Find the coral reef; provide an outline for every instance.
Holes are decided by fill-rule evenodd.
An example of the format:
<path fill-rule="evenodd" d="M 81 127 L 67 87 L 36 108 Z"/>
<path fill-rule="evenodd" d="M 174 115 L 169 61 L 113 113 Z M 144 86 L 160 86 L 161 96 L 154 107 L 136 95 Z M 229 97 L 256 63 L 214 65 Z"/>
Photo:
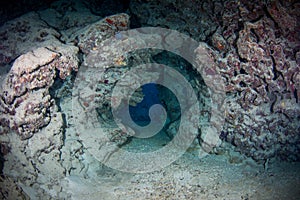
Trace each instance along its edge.
<path fill-rule="evenodd" d="M 243 30 L 239 31 L 237 43 L 237 52 L 229 52 L 225 58 L 219 60 L 221 71 L 228 80 L 231 80 L 227 86 L 227 92 L 239 94 L 228 98 L 228 115 L 227 140 L 236 145 L 238 149 L 257 160 L 270 158 L 276 156 L 286 159 L 297 160 L 299 148 L 299 125 L 298 120 L 300 111 L 300 107 L 298 102 L 299 96 L 299 88 L 298 84 L 300 80 L 296 80 L 300 69 L 294 58 L 285 53 L 283 49 L 294 51 L 293 48 L 289 47 L 283 37 L 281 41 L 275 37 L 274 28 L 274 24 L 268 17 L 264 17 L 254 23 L 246 22 Z"/>
<path fill-rule="evenodd" d="M 89 54 L 89 52 L 93 50 L 97 50 L 97 48 L 100 44 L 103 41 L 107 39 L 116 35 L 117 38 L 117 33 L 120 31 L 127 30 L 129 27 L 129 16 L 126 14 L 117 14 L 119 15 L 114 15 L 107 17 L 80 30 L 76 33 L 70 36 L 73 38 L 78 40 L 78 44 L 77 44 L 80 49 L 85 55 Z"/>
<path fill-rule="evenodd" d="M 30 13 L 9 22 L 2 26 L 0 31 L 2 36 L 1 45 L 3 47 L 0 52 L 2 65 L 8 64 L 12 61 L 15 60 L 8 75 L 2 84 L 1 103 L 1 125 L 4 129 L 9 127 L 17 131 L 23 139 L 31 137 L 33 133 L 38 131 L 42 127 L 46 126 L 50 120 L 50 110 L 54 105 L 54 101 L 49 94 L 49 89 L 57 76 L 63 79 L 70 74 L 72 70 L 77 70 L 78 66 L 78 57 L 77 59 L 78 48 L 70 45 L 63 44 L 58 38 L 61 34 L 46 25 L 39 17 L 37 13 Z"/>
<path fill-rule="evenodd" d="M 296 1 L 283 2 L 279 1 L 271 1 L 267 2 L 259 1 L 250 2 L 246 1 L 203 1 L 199 2 L 191 1 L 182 2 L 178 1 L 153 1 L 145 3 L 137 0 L 130 3 L 130 10 L 142 26 L 158 26 L 171 28 L 190 35 L 197 40 L 206 42 L 211 46 L 198 53 L 209 53 L 214 58 L 210 61 L 218 64 L 213 66 L 213 70 L 220 72 L 225 81 L 227 97 L 226 122 L 223 131 L 219 132 L 220 137 L 236 146 L 238 150 L 258 161 L 276 157 L 286 160 L 299 160 L 300 142 L 299 134 L 300 128 L 298 121 L 300 116 L 299 95 L 299 63 L 300 38 L 299 31 L 299 15 L 298 11 L 300 4 Z"/>
<path fill-rule="evenodd" d="M 5 23 L 0 32 L 3 37 L 1 41 L 2 48 L 0 52 L 2 56 L 1 66 L 11 65 L 10 71 L 2 81 L 0 105 L 1 111 L 0 123 L 1 127 L 1 155 L 4 156 L 5 162 L 3 173 L 20 181 L 24 190 L 33 187 L 36 193 L 29 192 L 31 198 L 49 197 L 56 198 L 67 198 L 68 194 L 61 192 L 61 185 L 56 183 L 67 174 L 86 174 L 86 170 L 91 166 L 99 167 L 99 163 L 92 159 L 82 145 L 75 130 L 68 131 L 64 129 L 72 122 L 66 122 L 64 117 L 66 111 L 61 111 L 62 97 L 68 98 L 70 88 L 72 79 L 70 77 L 71 73 L 78 70 L 79 60 L 79 50 L 86 55 L 104 39 L 114 36 L 118 31 L 127 29 L 129 24 L 128 15 L 121 14 L 105 18 L 80 30 L 72 29 L 73 24 L 64 26 L 60 32 L 49 26 L 45 15 L 33 12 L 11 21 Z M 64 139 L 69 132 L 74 139 Z M 67 83 L 61 85 L 62 80 Z M 53 187 L 49 194 L 49 187 Z M 68 45 L 63 39 L 68 40 Z M 86 21 L 92 20 L 89 17 Z M 96 15 L 92 19 L 97 19 Z M 73 114 L 68 112 L 68 116 Z"/>
<path fill-rule="evenodd" d="M 62 42 L 57 39 L 62 35 L 54 29 L 48 26 L 45 22 L 40 19 L 38 14 L 34 12 L 31 12 L 20 17 L 14 20 L 6 22 L 0 29 L 0 65 L 8 64 L 19 56 L 31 50 L 33 50 L 39 47 L 52 46 L 60 46 Z"/>
<path fill-rule="evenodd" d="M 60 34 L 42 21 L 36 13 L 30 13 L 6 23 L 1 28 L 2 37 L 1 42 L 1 53 L 2 57 L 1 66 L 11 65 L 11 69 L 1 83 L 0 106 L 1 117 L 0 118 L 1 156 L 4 156 L 5 162 L 3 173 L 24 184 L 21 189 L 25 190 L 30 186 L 36 187 L 36 194 L 29 191 L 25 191 L 32 198 L 37 198 L 42 197 L 39 195 L 49 196 L 43 191 L 50 185 L 56 185 L 55 181 L 57 181 L 65 175 L 65 169 L 60 163 L 60 150 L 63 144 L 63 139 L 64 125 L 63 118 L 56 101 L 50 93 L 51 88 L 57 79 L 65 79 L 73 71 L 77 71 L 78 67 L 78 48 L 72 45 L 68 45 L 59 40 Z M 52 196 L 56 196 L 60 188 L 54 188 Z"/>
<path fill-rule="evenodd" d="M 225 11 L 234 10 L 240 15 L 239 19 L 234 20 L 227 18 L 222 21 L 226 24 L 234 24 L 239 28 L 231 30 L 234 34 L 228 37 L 227 33 L 229 30 L 225 28 L 224 37 L 230 47 L 223 56 L 218 43 L 223 46 L 224 40 L 220 38 L 214 47 L 220 52 L 214 55 L 219 65 L 220 71 L 227 81 L 226 91 L 228 95 L 227 101 L 228 105 L 226 118 L 227 123 L 224 129 L 226 133 L 225 139 L 236 146 L 238 150 L 257 160 L 265 160 L 274 157 L 279 157 L 284 160 L 299 160 L 300 142 L 299 132 L 300 128 L 298 121 L 300 116 L 299 93 L 299 80 L 298 76 L 300 68 L 296 56 L 300 48 L 300 35 L 294 31 L 300 26 L 294 22 L 298 17 L 295 11 L 298 4 L 294 4 L 294 9 L 286 9 L 279 1 L 269 3 L 271 5 L 264 5 L 245 3 L 239 5 L 238 9 L 234 9 L 235 4 L 225 6 Z M 262 10 L 264 6 L 268 8 L 268 12 Z"/>
<path fill-rule="evenodd" d="M 41 128 L 47 125 L 51 119 L 50 115 L 54 105 L 54 101 L 49 94 L 49 89 L 52 85 L 56 76 L 56 71 L 58 71 L 59 77 L 63 79 L 70 74 L 71 71 L 77 69 L 77 59 L 76 55 L 77 49 L 74 47 L 58 47 L 57 50 L 67 51 L 69 55 L 65 55 L 59 52 L 56 52 L 48 48 L 44 48 L 42 47 L 26 54 L 20 56 L 14 63 L 9 74 L 3 84 L 1 98 L 1 109 L 2 113 L 1 118 L 3 129 L 7 128 L 11 128 L 19 133 L 22 139 L 26 139 L 30 137 Z"/>

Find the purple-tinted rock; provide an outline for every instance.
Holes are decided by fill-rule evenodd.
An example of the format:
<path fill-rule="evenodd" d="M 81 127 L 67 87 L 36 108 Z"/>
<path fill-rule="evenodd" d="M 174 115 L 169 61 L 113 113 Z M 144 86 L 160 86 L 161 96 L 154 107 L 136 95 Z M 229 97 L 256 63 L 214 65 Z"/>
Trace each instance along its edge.
<path fill-rule="evenodd" d="M 89 25 L 81 30 L 76 34 L 73 37 L 78 39 L 78 44 L 79 48 L 84 52 L 82 53 L 88 54 L 91 50 L 95 50 L 95 48 L 97 48 L 101 42 L 115 35 L 120 31 L 123 31 L 128 29 L 129 25 L 129 16 L 126 14 L 119 14 L 111 16 L 110 16 L 103 19 L 90 25 Z"/>
<path fill-rule="evenodd" d="M 49 88 L 54 84 L 54 79 L 58 76 L 63 79 L 73 70 L 77 70 L 77 57 L 75 56 L 77 52 L 77 47 L 63 46 L 56 48 L 57 52 L 48 48 L 39 48 L 26 54 L 20 56 L 14 63 L 2 86 L 1 100 L 1 117 L 2 121 L 1 125 L 4 131 L 8 126 L 19 133 L 22 139 L 25 139 L 30 137 L 41 128 L 47 125 L 51 119 L 51 110 L 55 104 L 49 93 Z M 58 75 L 55 70 L 60 70 Z"/>

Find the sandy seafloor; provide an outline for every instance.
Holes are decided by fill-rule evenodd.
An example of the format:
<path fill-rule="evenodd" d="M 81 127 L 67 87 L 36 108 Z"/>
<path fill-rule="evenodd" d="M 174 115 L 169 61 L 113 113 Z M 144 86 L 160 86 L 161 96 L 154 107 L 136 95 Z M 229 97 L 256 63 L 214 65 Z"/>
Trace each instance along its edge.
<path fill-rule="evenodd" d="M 185 154 L 180 159 L 161 171 L 145 174 L 128 174 L 108 169 L 99 177 L 94 180 L 82 179 L 78 177 L 68 177 L 70 183 L 67 187 L 69 191 L 73 194 L 73 199 L 156 199 L 259 199 L 263 200 L 272 199 L 299 199 L 300 192 L 299 189 L 300 180 L 299 175 L 299 163 L 295 164 L 277 163 L 272 164 L 266 172 L 262 167 L 252 166 L 246 163 L 238 164 L 229 164 L 227 158 L 223 156 L 209 156 L 199 161 L 193 153 L 193 151 Z"/>
<path fill-rule="evenodd" d="M 85 199 L 115 199 L 126 200 L 149 199 L 206 199 L 235 200 L 239 199 L 248 200 L 252 199 L 263 200 L 284 200 L 282 199 L 297 200 L 300 196 L 300 162 L 291 163 L 274 160 L 271 160 L 267 165 L 255 163 L 253 160 L 246 158 L 230 149 L 225 150 L 218 155 L 210 154 L 199 160 L 199 146 L 192 146 L 183 156 L 165 168 L 161 170 L 149 173 L 132 174 L 118 171 L 104 166 L 97 177 L 85 179 L 86 178 L 75 176 L 69 176 L 62 183 L 65 190 L 72 194 L 72 199 L 80 200 Z M 150 144 L 142 140 L 132 140 L 129 146 L 124 145 L 125 150 L 132 151 L 149 151 L 160 148 L 164 143 L 163 138 L 155 137 Z M 66 99 L 61 103 L 62 109 L 65 113 L 68 120 L 68 114 L 72 113 L 71 99 Z M 66 133 L 68 136 L 68 131 L 74 131 L 71 119 L 70 125 Z"/>

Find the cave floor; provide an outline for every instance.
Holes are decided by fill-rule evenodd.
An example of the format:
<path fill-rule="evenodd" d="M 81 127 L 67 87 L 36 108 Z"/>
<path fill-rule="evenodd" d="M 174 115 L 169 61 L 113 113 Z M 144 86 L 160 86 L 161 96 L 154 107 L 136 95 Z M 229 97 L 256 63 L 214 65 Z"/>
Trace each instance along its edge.
<path fill-rule="evenodd" d="M 197 158 L 197 150 L 191 150 L 183 155 L 181 158 L 162 170 L 144 174 L 131 174 L 104 168 L 101 176 L 94 179 L 85 179 L 74 176 L 67 177 L 68 182 L 65 189 L 72 194 L 73 199 L 100 199 L 133 199 L 258 199 L 262 200 L 266 199 L 298 199 L 300 195 L 300 163 L 294 163 L 274 162 L 270 163 L 266 171 L 262 165 L 257 165 L 252 162 L 245 161 L 238 164 L 229 163 L 228 158 L 224 155 L 209 155 L 201 159 Z"/>
<path fill-rule="evenodd" d="M 249 200 L 257 199 L 264 200 L 299 199 L 300 193 L 300 162 L 290 163 L 273 160 L 269 162 L 267 169 L 263 164 L 257 164 L 253 160 L 245 158 L 236 153 L 223 153 L 219 155 L 211 154 L 199 159 L 199 145 L 190 148 L 177 160 L 164 169 L 148 173 L 137 173 L 137 174 L 121 172 L 104 166 L 100 171 L 98 168 L 97 176 L 90 178 L 83 178 L 83 176 L 71 175 L 61 181 L 62 186 L 67 193 L 71 194 L 72 199 L 76 200 L 87 199 L 121 200 L 158 199 L 218 199 L 227 200 L 231 199 L 236 200 L 240 199 Z M 60 103 L 65 112 L 67 119 L 70 117 L 72 108 L 68 100 Z M 144 144 L 133 140 L 131 145 L 125 147 L 125 149 L 134 151 L 133 147 L 141 149 L 146 146 Z M 153 144 L 160 146 L 164 144 L 161 140 L 159 143 L 156 137 Z M 73 132 L 73 127 L 71 123 L 65 134 Z"/>

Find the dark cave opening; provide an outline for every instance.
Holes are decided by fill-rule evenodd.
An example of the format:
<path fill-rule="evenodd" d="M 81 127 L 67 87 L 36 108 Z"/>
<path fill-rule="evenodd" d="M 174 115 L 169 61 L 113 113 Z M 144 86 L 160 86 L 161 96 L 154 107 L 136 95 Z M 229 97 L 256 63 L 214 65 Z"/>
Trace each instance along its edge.
<path fill-rule="evenodd" d="M 142 86 L 142 92 L 144 96 L 143 100 L 135 105 L 136 106 L 130 106 L 129 110 L 132 118 L 135 123 L 141 126 L 145 126 L 149 124 L 150 123 L 149 112 L 150 107 L 154 105 L 155 104 L 159 104 L 163 106 L 167 111 L 169 111 L 167 114 L 167 118 L 164 129 L 165 127 L 166 129 L 169 124 L 170 126 L 170 122 L 174 122 L 175 120 L 179 120 L 181 115 L 180 110 L 180 105 L 177 98 L 176 97 L 169 89 L 159 84 L 151 83 L 149 83 Z"/>
<path fill-rule="evenodd" d="M 142 127 L 148 125 L 150 122 L 149 111 L 150 107 L 156 104 L 162 105 L 167 113 L 167 117 L 163 128 L 155 135 L 149 138 L 140 138 L 133 136 L 128 136 L 127 141 L 119 146 L 129 151 L 140 152 L 140 151 L 145 152 L 158 150 L 170 142 L 178 132 L 181 120 L 181 108 L 178 100 L 171 90 L 162 85 L 154 83 L 148 83 L 143 85 L 134 92 L 129 100 L 129 109 L 130 115 L 135 124 Z M 200 110 L 210 110 L 210 95 L 207 87 L 200 73 L 187 61 L 183 58 L 171 52 L 158 50 L 146 50 L 150 56 L 150 62 L 162 64 L 170 67 L 174 69 L 184 76 L 191 85 L 198 99 L 199 106 Z M 111 108 L 111 102 L 99 102 L 99 107 L 96 108 L 98 115 L 98 119 L 101 125 L 107 128 L 112 127 L 116 128 L 118 126 L 114 120 Z M 149 57 L 145 58 L 145 50 L 136 51 L 129 56 L 129 63 L 128 64 L 129 68 L 142 64 Z M 205 124 L 209 123 L 209 115 L 199 117 L 200 124 Z M 120 68 L 113 68 L 107 71 L 107 77 L 118 72 L 113 70 L 120 70 Z M 141 100 L 135 103 L 136 96 Z M 99 88 L 103 88 L 103 85 L 99 85 Z M 200 134 L 200 130 L 199 132 L 194 135 Z M 127 126 L 125 121 L 125 126 Z"/>
<path fill-rule="evenodd" d="M 143 85 L 141 88 L 142 91 L 141 91 L 144 96 L 142 101 L 136 104 L 135 106 L 131 105 L 129 106 L 129 110 L 132 118 L 135 123 L 141 126 L 144 126 L 150 123 L 150 119 L 148 115 L 148 112 L 151 106 L 155 104 L 161 104 L 158 97 L 159 93 L 159 92 L 155 83 L 150 83 Z"/>
<path fill-rule="evenodd" d="M 125 11 L 129 8 L 130 0 L 90 0 L 86 0 L 85 2 L 88 6 L 93 14 L 98 15 L 103 17 L 116 14 L 118 13 L 127 12 Z M 90 6 L 91 4 L 93 6 Z"/>
<path fill-rule="evenodd" d="M 127 106 L 132 120 L 135 124 L 141 127 L 147 126 L 150 122 L 149 112 L 152 105 L 159 104 L 164 108 L 167 115 L 166 120 L 159 132 L 151 137 L 147 138 L 140 138 L 126 132 L 127 136 L 125 143 L 119 142 L 118 146 L 127 151 L 142 152 L 154 151 L 159 149 L 171 142 L 178 132 L 181 122 L 181 107 L 177 96 L 169 89 L 163 85 L 152 82 L 145 83 L 147 84 L 142 85 L 133 92 L 128 100 L 128 103 L 125 102 L 121 103 L 120 112 L 124 111 L 124 105 Z M 201 116 L 199 116 L 199 124 L 198 131 L 195 132 L 195 138 L 199 138 L 201 126 L 209 124 L 210 115 L 205 114 L 210 112 L 211 106 L 211 102 L 209 90 L 201 75 L 194 66 L 182 57 L 174 53 L 164 50 L 158 50 L 149 48 L 151 49 L 143 49 L 130 52 L 127 56 L 127 66 L 119 67 L 113 67 L 106 70 L 103 77 L 107 77 L 103 80 L 99 80 L 95 91 L 100 93 L 106 90 L 114 90 L 115 87 L 119 80 L 114 80 L 117 82 L 109 81 L 108 77 L 117 77 L 122 74 L 126 74 L 128 70 L 147 63 L 155 63 L 167 66 L 173 69 L 181 74 L 191 86 L 198 100 L 199 107 L 201 112 Z M 109 129 L 116 129 L 120 128 L 115 120 L 112 110 L 111 102 L 109 98 L 98 100 L 96 104 L 97 118 L 102 128 Z M 127 123 L 127 118 L 123 118 L 119 118 L 124 126 L 134 130 L 134 127 Z M 180 90 L 185 90 L 178 83 L 174 82 Z M 144 77 L 145 75 L 140 76 Z"/>
<path fill-rule="evenodd" d="M 132 118 L 135 123 L 140 126 L 147 126 L 150 122 L 149 111 L 151 106 L 155 104 L 159 104 L 163 106 L 167 113 L 167 118 L 164 125 L 163 129 L 151 138 L 136 138 L 134 137 L 130 138 L 130 142 L 126 143 L 124 149 L 131 151 L 141 151 L 145 152 L 157 150 L 171 141 L 178 131 L 180 119 L 181 114 L 180 107 L 178 100 L 171 91 L 167 88 L 161 85 L 153 83 L 149 83 L 142 86 L 141 90 L 144 96 L 142 101 L 138 103 L 134 106 L 130 106 L 129 110 Z M 173 134 L 169 131 L 170 126 L 174 126 L 172 128 Z"/>

